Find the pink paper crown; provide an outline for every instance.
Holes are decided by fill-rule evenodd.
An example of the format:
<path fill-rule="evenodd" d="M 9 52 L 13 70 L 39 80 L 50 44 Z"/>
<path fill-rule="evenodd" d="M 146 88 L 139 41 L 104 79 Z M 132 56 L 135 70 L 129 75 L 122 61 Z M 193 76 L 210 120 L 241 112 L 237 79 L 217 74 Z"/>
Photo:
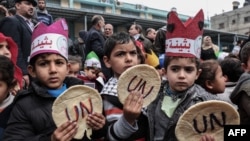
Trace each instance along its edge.
<path fill-rule="evenodd" d="M 203 30 L 204 22 L 204 17 L 203 10 L 201 9 L 194 18 L 190 18 L 184 23 L 179 19 L 177 14 L 172 12 L 173 13 L 170 13 L 167 23 L 166 44 L 166 55 L 169 56 L 191 57 L 195 57 L 200 58 L 201 47 Z"/>
<path fill-rule="evenodd" d="M 48 26 L 43 23 L 40 23 L 34 30 L 32 34 L 32 38 L 30 59 L 39 54 L 46 53 L 54 53 L 59 54 L 65 58 L 66 59 L 68 59 L 68 27 L 66 22 L 65 19 L 61 19 Z"/>

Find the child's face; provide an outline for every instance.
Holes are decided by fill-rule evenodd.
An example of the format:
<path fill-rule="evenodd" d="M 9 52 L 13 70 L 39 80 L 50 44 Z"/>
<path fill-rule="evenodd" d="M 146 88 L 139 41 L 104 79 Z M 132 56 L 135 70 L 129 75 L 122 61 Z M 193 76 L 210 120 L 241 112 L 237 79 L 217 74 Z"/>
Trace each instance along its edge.
<path fill-rule="evenodd" d="M 6 82 L 2 81 L 0 81 L 0 103 L 3 102 L 8 94 L 8 87 Z"/>
<path fill-rule="evenodd" d="M 0 55 L 3 55 L 9 58 L 11 58 L 11 54 L 9 49 L 8 44 L 6 41 L 4 41 L 0 43 Z"/>
<path fill-rule="evenodd" d="M 211 86 L 213 87 L 210 88 L 212 93 L 216 94 L 219 93 L 223 93 L 225 89 L 226 80 L 224 76 L 223 75 L 222 70 L 220 66 L 219 65 L 215 73 L 215 79 L 211 82 Z"/>
<path fill-rule="evenodd" d="M 117 78 L 127 69 L 133 66 L 138 64 L 138 55 L 134 44 L 130 39 L 130 42 L 126 44 L 117 44 L 114 48 L 111 53 L 110 58 L 109 58 L 106 56 L 104 56 L 104 60 L 105 64 L 108 68 L 111 68 L 114 73 L 114 74 Z"/>
<path fill-rule="evenodd" d="M 193 85 L 195 81 L 198 77 L 200 73 L 197 69 L 195 62 L 192 62 L 191 59 L 187 58 L 180 58 L 172 60 L 171 60 L 167 68 L 165 77 L 168 79 L 171 90 L 178 92 L 184 91 L 188 89 L 189 87 Z"/>
<path fill-rule="evenodd" d="M 61 56 L 57 54 L 44 54 L 40 56 L 39 56 L 35 63 L 34 69 L 32 66 L 30 66 L 28 67 L 29 73 L 31 76 L 37 78 L 42 84 L 48 88 L 53 89 L 58 89 L 62 87 L 63 82 L 69 71 L 69 66 L 66 60 Z"/>
<path fill-rule="evenodd" d="M 80 68 L 80 64 L 76 62 L 77 63 L 70 63 L 69 68 L 69 72 L 68 76 L 75 77 L 77 77 L 78 73 L 79 75 Z"/>
<path fill-rule="evenodd" d="M 97 76 L 96 75 L 96 70 L 94 69 L 85 69 L 85 74 L 88 78 L 90 80 L 95 80 Z"/>

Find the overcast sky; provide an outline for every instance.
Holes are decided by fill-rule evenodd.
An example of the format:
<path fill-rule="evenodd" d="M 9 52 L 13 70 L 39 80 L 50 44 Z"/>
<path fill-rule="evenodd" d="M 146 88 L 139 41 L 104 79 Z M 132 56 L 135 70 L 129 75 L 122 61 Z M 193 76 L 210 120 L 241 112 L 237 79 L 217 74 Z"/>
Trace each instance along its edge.
<path fill-rule="evenodd" d="M 206 20 L 209 17 L 213 16 L 216 14 L 221 14 L 223 10 L 224 11 L 227 12 L 227 11 L 231 11 L 233 8 L 232 2 L 236 0 L 120 0 L 118 1 L 121 1 L 134 4 L 142 4 L 149 7 L 169 11 L 172 7 L 176 7 L 178 13 L 183 14 L 190 16 L 195 16 L 196 13 L 202 8 L 204 12 Z M 242 7 L 245 0 L 237 0 L 240 4 L 239 7 Z"/>

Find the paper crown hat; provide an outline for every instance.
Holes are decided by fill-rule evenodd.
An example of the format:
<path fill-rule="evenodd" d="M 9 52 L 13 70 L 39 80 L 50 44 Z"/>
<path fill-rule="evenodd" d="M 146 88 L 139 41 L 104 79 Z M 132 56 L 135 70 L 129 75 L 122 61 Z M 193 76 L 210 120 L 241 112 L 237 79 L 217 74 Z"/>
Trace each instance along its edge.
<path fill-rule="evenodd" d="M 86 56 L 85 67 L 88 67 L 101 68 L 101 64 L 99 58 L 94 51 L 92 51 Z"/>
<path fill-rule="evenodd" d="M 145 63 L 149 65 L 154 67 L 158 67 L 160 64 L 158 56 L 151 50 L 151 54 L 148 53 L 146 54 Z"/>
<path fill-rule="evenodd" d="M 35 56 L 39 54 L 48 53 L 54 53 L 58 54 L 62 56 L 67 60 L 68 60 L 68 27 L 66 22 L 63 18 L 59 20 L 48 26 L 43 23 L 39 23 L 39 24 L 34 30 L 32 34 L 32 38 L 30 59 L 29 60 L 33 58 Z"/>
<path fill-rule="evenodd" d="M 202 9 L 197 13 L 196 17 L 190 18 L 184 23 L 179 19 L 177 14 L 173 12 L 170 13 L 169 18 L 167 22 L 166 43 L 166 55 L 169 56 L 191 57 L 195 57 L 200 58 L 201 47 L 203 30 L 204 22 L 204 14 Z"/>
<path fill-rule="evenodd" d="M 157 55 L 151 50 L 150 49 L 150 53 L 146 53 L 146 52 L 141 42 L 137 41 L 135 41 L 136 45 L 141 51 L 143 55 L 145 58 L 145 63 L 151 66 L 155 67 L 159 66 L 159 59 Z"/>

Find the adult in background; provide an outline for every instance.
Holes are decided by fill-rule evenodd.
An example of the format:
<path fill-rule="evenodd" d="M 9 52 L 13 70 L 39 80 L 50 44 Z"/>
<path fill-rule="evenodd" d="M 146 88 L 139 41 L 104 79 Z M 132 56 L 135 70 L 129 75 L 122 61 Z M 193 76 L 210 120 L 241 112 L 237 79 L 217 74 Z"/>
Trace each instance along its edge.
<path fill-rule="evenodd" d="M 14 16 L 16 14 L 16 10 L 15 7 L 10 8 L 8 10 L 9 16 Z"/>
<path fill-rule="evenodd" d="M 53 23 L 53 19 L 51 14 L 49 14 L 46 8 L 46 0 L 38 0 L 38 10 L 37 8 L 35 17 L 37 21 L 42 22 L 47 25 L 49 25 Z"/>
<path fill-rule="evenodd" d="M 238 40 L 236 43 L 236 44 L 233 48 L 231 52 L 233 54 L 237 56 L 238 56 L 240 51 L 241 47 L 240 47 L 243 41 L 242 40 Z"/>
<path fill-rule="evenodd" d="M 68 51 L 69 55 L 76 56 L 80 56 L 81 58 L 81 62 L 82 64 L 80 65 L 84 66 L 84 62 L 86 57 L 85 50 L 85 40 L 87 39 L 85 39 L 87 35 L 87 31 L 83 30 L 80 30 L 79 33 L 79 37 L 77 37 L 77 40 L 76 38 L 72 45 L 70 45 Z"/>
<path fill-rule="evenodd" d="M 106 39 L 110 37 L 112 34 L 113 36 L 113 25 L 108 23 L 108 24 L 105 25 L 104 30 L 104 35 Z"/>
<path fill-rule="evenodd" d="M 219 52 L 219 47 L 213 43 L 211 37 L 209 36 L 205 36 L 203 39 L 203 41 L 201 51 L 201 59 L 204 60 L 213 59 L 217 59 L 217 56 Z"/>
<path fill-rule="evenodd" d="M 149 39 L 152 43 L 153 44 L 154 44 L 156 36 L 156 32 L 157 33 L 155 29 L 151 28 L 147 28 L 146 33 L 147 34 L 145 34 L 147 39 Z"/>
<path fill-rule="evenodd" d="M 151 41 L 145 37 L 144 36 L 142 30 L 143 32 L 142 26 L 138 24 L 135 23 L 130 26 L 129 33 L 130 36 L 134 37 L 135 40 L 137 45 L 141 50 L 145 58 L 145 63 L 156 68 L 157 70 L 159 67 L 159 61 L 158 57 L 155 52 L 153 45 Z"/>
<path fill-rule="evenodd" d="M 0 32 L 1 32 L 5 35 L 11 37 L 16 43 L 18 47 L 18 51 L 17 64 L 21 69 L 23 74 L 23 79 L 24 79 L 27 86 L 29 85 L 29 78 L 27 70 L 28 63 L 28 59 L 30 54 L 31 46 L 31 37 L 33 29 L 36 23 L 33 23 L 32 19 L 34 14 L 34 9 L 38 3 L 34 0 L 15 0 L 16 15 L 8 17 L 5 17 L 0 23 Z"/>
<path fill-rule="evenodd" d="M 4 5 L 0 5 L 0 16 L 1 18 L 9 16 L 8 10 Z"/>
<path fill-rule="evenodd" d="M 135 40 L 141 42 L 143 46 L 146 53 L 151 53 L 152 48 L 153 50 L 153 45 L 151 41 L 150 43 L 150 40 L 143 36 L 143 29 L 141 25 L 135 23 L 131 25 L 129 29 L 129 35 L 134 37 Z"/>
<path fill-rule="evenodd" d="M 154 45 L 154 49 L 158 56 L 161 54 L 165 54 L 165 49 L 166 33 L 166 26 L 163 27 L 159 29 L 158 30 L 156 34 Z"/>
<path fill-rule="evenodd" d="M 87 54 L 92 51 L 94 51 L 100 59 L 102 71 L 97 75 L 104 77 L 106 81 L 107 80 L 111 77 L 111 73 L 110 71 L 105 65 L 102 58 L 103 58 L 104 52 L 104 47 L 105 39 L 103 35 L 104 30 L 105 22 L 104 18 L 100 15 L 94 15 L 91 20 L 92 27 L 89 30 L 86 39 L 86 50 L 85 54 Z"/>

